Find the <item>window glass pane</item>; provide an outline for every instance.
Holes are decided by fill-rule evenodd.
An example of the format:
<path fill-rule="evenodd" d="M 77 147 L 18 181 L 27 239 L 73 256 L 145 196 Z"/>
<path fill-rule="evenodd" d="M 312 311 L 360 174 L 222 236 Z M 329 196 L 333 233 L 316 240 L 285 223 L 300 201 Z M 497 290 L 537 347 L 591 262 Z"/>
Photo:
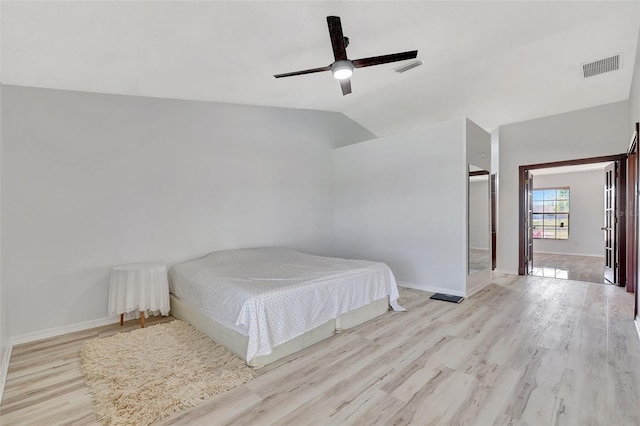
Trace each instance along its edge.
<path fill-rule="evenodd" d="M 568 200 L 569 198 L 569 192 L 570 192 L 568 188 L 564 188 L 566 189 L 558 189 L 557 192 L 557 199 Z"/>
<path fill-rule="evenodd" d="M 546 227 L 548 226 L 555 227 L 556 223 L 556 219 L 555 214 L 545 214 L 544 217 L 543 225 Z"/>
<path fill-rule="evenodd" d="M 556 239 L 568 239 L 568 228 L 556 228 Z"/>
<path fill-rule="evenodd" d="M 532 216 L 532 228 L 533 238 L 556 239 L 568 239 L 569 235 L 569 228 L 570 192 L 569 188 L 548 188 L 533 190 L 533 194 L 532 209 L 534 214 Z"/>
<path fill-rule="evenodd" d="M 556 217 L 556 226 L 562 228 L 568 228 L 569 226 L 569 218 L 567 214 L 558 214 Z"/>
<path fill-rule="evenodd" d="M 567 200 L 560 200 L 559 202 L 558 200 L 556 204 L 557 208 L 557 212 L 568 213 L 569 211 L 569 201 Z"/>
<path fill-rule="evenodd" d="M 542 226 L 543 224 L 543 215 L 539 214 L 533 214 L 532 220 L 532 224 L 534 227 L 537 226 Z"/>

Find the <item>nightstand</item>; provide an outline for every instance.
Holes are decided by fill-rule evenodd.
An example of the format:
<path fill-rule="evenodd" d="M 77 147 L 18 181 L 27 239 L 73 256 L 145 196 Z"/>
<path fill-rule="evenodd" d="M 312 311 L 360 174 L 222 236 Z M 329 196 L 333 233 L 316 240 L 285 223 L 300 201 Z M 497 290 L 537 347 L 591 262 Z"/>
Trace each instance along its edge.
<path fill-rule="evenodd" d="M 164 316 L 169 315 L 170 304 L 166 265 L 162 263 L 139 263 L 112 267 L 110 278 L 109 299 L 109 315 L 120 315 L 120 324 L 123 325 L 124 313 L 140 312 L 141 327 L 144 327 L 145 313 L 154 314 L 159 313 Z"/>

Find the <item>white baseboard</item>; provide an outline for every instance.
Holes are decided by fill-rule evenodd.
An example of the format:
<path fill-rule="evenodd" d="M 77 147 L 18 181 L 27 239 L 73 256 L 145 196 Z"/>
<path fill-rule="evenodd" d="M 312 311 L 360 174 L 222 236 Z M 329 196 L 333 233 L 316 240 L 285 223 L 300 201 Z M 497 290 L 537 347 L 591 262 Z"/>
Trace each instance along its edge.
<path fill-rule="evenodd" d="M 14 346 L 56 336 L 89 329 L 120 322 L 119 316 L 115 316 L 113 317 L 109 317 L 73 324 L 48 329 L 11 337 L 11 344 Z"/>
<path fill-rule="evenodd" d="M 636 316 L 635 321 L 636 328 L 638 332 L 639 340 L 640 338 L 640 316 Z"/>
<path fill-rule="evenodd" d="M 535 251 L 534 249 L 534 266 L 535 264 L 535 254 L 542 254 L 563 255 L 579 256 L 588 257 L 596 257 L 603 258 L 605 254 L 594 254 L 576 253 L 562 252 L 540 251 Z"/>
<path fill-rule="evenodd" d="M 2 362 L 0 366 L 0 401 L 2 401 L 3 394 L 5 387 L 7 376 L 10 359 L 12 350 L 12 345 L 9 343 L 2 357 Z"/>
<path fill-rule="evenodd" d="M 436 293 L 442 293 L 449 294 L 457 296 L 466 297 L 464 292 L 445 288 L 423 285 L 407 282 L 401 281 L 397 281 L 398 286 L 399 286 L 425 291 Z"/>
<path fill-rule="evenodd" d="M 518 275 L 518 272 L 515 270 L 496 269 L 495 269 L 493 272 L 498 273 L 509 275 Z"/>

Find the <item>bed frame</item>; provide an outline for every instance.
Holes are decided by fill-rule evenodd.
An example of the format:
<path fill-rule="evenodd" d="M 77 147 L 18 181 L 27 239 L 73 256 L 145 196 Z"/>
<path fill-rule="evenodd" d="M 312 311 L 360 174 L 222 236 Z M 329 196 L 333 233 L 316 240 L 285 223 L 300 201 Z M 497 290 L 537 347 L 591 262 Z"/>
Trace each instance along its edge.
<path fill-rule="evenodd" d="M 254 368 L 258 368 L 276 361 L 284 357 L 299 351 L 345 330 L 356 326 L 381 315 L 388 311 L 389 307 L 388 297 L 376 300 L 369 304 L 344 314 L 289 341 L 273 348 L 273 352 L 268 355 L 254 357 L 250 360 L 246 360 L 248 338 L 216 322 L 197 311 L 171 294 L 170 298 L 171 313 L 174 317 L 187 321 L 197 329 L 206 334 L 216 342 L 223 345 L 232 352 L 246 361 L 248 365 Z"/>

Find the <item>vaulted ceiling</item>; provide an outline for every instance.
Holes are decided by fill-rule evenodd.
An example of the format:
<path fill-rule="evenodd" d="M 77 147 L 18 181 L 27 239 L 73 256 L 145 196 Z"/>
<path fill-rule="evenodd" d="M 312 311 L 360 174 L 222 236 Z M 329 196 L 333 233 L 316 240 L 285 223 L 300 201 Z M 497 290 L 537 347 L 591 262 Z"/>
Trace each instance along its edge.
<path fill-rule="evenodd" d="M 467 116 L 489 131 L 502 124 L 628 99 L 640 25 L 640 4 L 636 2 L 490 2 L 350 1 L 228 2 L 150 1 L 146 2 L 42 1 L 2 1 L 1 12 L 1 80 L 5 84 L 119 94 L 323 110 L 341 112 L 380 136 L 428 123 Z M 336 80 L 328 72 L 275 80 L 273 74 L 327 65 L 334 61 L 325 20 L 327 15 L 340 15 L 345 35 L 351 39 L 347 52 L 351 59 L 417 49 L 424 65 L 400 74 L 392 70 L 401 63 L 357 69 L 352 78 L 353 93 L 344 97 Z M 620 53 L 623 57 L 621 70 L 583 79 L 581 64 Z"/>

